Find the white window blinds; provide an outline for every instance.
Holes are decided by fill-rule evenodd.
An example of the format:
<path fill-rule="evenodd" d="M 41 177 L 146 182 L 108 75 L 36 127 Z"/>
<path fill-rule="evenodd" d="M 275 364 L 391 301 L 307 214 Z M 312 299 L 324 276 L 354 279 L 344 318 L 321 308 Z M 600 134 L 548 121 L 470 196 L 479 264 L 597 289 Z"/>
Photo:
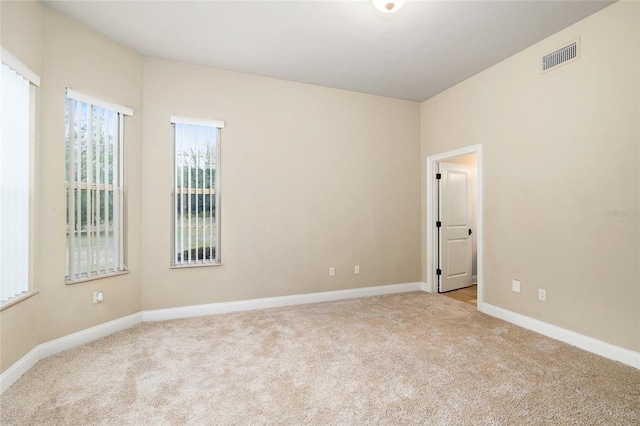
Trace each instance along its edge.
<path fill-rule="evenodd" d="M 131 109 L 68 89 L 66 103 L 66 149 L 67 225 L 66 276 L 67 282 L 79 281 L 112 274 L 125 270 L 124 258 L 123 159 L 124 115 L 132 113 Z"/>
<path fill-rule="evenodd" d="M 1 109 L 0 172 L 0 242 L 1 246 L 0 263 L 0 303 L 10 300 L 29 290 L 30 193 L 31 161 L 30 155 L 32 120 L 31 94 L 30 81 L 3 62 L 7 55 L 3 49 L 3 61 L 1 68 L 1 84 L 0 89 Z"/>
<path fill-rule="evenodd" d="M 173 252 L 172 265 L 177 266 L 200 266 L 220 263 L 220 132 L 225 123 L 215 120 L 204 120 L 173 116 L 171 120 L 174 128 L 174 139 L 175 155 L 174 159 Z"/>

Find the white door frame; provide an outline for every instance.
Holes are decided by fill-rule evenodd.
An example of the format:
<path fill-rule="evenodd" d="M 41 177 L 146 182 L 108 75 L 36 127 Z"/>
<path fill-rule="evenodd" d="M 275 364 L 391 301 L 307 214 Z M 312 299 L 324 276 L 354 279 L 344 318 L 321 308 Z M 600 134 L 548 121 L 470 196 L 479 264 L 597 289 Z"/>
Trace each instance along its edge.
<path fill-rule="evenodd" d="M 437 284 L 436 267 L 438 249 L 436 236 L 437 200 L 436 181 L 435 176 L 437 163 L 451 158 L 474 153 L 476 154 L 476 172 L 477 200 L 476 205 L 477 227 L 476 233 L 477 245 L 477 309 L 482 312 L 483 304 L 483 222 L 482 218 L 483 210 L 483 183 L 482 160 L 482 143 L 426 157 L 426 218 L 427 222 L 426 231 L 426 250 L 427 254 L 426 261 L 427 291 L 434 293 L 438 291 Z"/>

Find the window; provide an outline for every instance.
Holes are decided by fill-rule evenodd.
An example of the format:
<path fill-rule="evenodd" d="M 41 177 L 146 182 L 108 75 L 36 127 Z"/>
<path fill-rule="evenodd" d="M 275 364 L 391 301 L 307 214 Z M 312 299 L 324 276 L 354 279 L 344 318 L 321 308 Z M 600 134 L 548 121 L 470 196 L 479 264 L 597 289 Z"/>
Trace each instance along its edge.
<path fill-rule="evenodd" d="M 172 116 L 171 121 L 173 125 L 175 154 L 174 158 L 173 235 L 172 266 L 199 266 L 220 264 L 220 133 L 225 124 L 221 121 L 203 120 Z"/>
<path fill-rule="evenodd" d="M 0 165 L 0 290 L 0 306 L 7 306 L 30 289 L 30 249 L 32 212 L 30 206 L 30 199 L 33 195 L 33 155 L 33 146 L 35 106 L 35 86 L 39 85 L 39 77 L 4 49 L 2 49 L 1 80 L 1 112 Z"/>
<path fill-rule="evenodd" d="M 123 241 L 124 237 L 123 150 L 124 116 L 133 114 L 131 109 L 72 90 L 67 88 L 66 107 L 65 174 L 67 193 L 66 240 L 66 281 L 70 283 L 119 273 L 125 270 Z"/>

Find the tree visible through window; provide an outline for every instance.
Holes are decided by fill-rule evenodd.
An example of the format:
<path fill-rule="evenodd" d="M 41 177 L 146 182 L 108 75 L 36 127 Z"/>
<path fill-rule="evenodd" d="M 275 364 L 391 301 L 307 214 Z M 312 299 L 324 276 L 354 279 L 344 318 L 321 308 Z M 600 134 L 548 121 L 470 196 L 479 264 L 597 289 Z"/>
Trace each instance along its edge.
<path fill-rule="evenodd" d="M 96 100 L 84 102 L 86 96 L 68 91 L 66 102 L 65 176 L 67 191 L 67 200 L 66 277 L 69 282 L 120 272 L 125 269 L 123 247 L 124 224 L 123 205 L 123 113 L 115 109 L 128 109 L 115 105 L 113 109 L 96 104 Z"/>
<path fill-rule="evenodd" d="M 172 117 L 174 129 L 175 160 L 174 181 L 174 218 L 173 257 L 172 262 L 173 266 L 215 264 L 220 263 L 219 239 L 220 201 L 219 185 L 220 181 L 219 170 L 220 130 L 223 126 L 223 122 L 194 120 L 178 117 Z"/>

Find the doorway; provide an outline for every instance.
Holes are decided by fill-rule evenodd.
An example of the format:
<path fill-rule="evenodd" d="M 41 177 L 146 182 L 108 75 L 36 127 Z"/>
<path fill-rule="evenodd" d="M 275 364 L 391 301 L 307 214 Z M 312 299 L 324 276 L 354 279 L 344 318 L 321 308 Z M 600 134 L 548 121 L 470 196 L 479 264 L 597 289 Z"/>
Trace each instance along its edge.
<path fill-rule="evenodd" d="M 445 293 L 469 287 L 475 283 L 474 277 L 476 246 L 474 237 L 475 223 L 475 205 L 476 193 L 474 184 L 475 180 L 476 157 L 474 153 L 437 162 L 436 187 L 438 204 L 436 222 L 436 229 L 438 245 L 437 260 L 438 292 Z"/>
<path fill-rule="evenodd" d="M 428 157 L 426 182 L 427 196 L 426 218 L 427 222 L 427 288 L 434 293 L 442 293 L 467 303 L 474 303 L 482 311 L 483 292 L 482 271 L 482 145 L 479 144 Z"/>

